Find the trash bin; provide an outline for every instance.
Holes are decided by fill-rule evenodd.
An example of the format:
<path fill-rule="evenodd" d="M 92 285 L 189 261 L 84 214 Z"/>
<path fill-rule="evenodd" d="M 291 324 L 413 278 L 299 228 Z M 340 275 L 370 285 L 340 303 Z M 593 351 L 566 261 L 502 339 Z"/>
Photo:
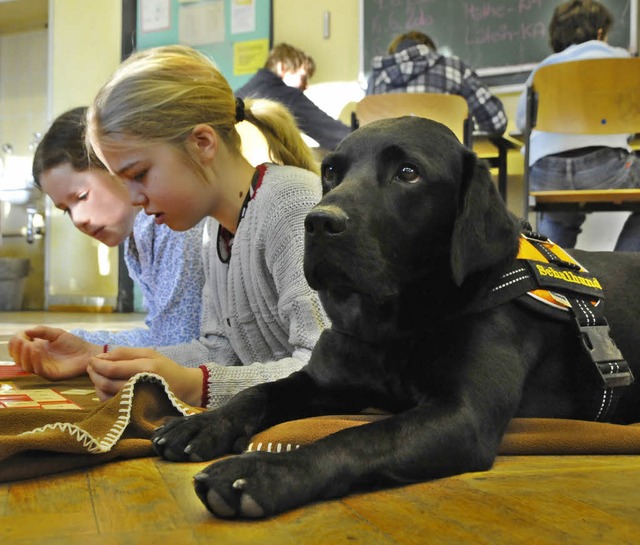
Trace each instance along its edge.
<path fill-rule="evenodd" d="M 26 258 L 0 257 L 0 311 L 14 311 L 21 310 L 22 306 L 26 279 L 28 275 L 30 266 L 30 260 Z"/>

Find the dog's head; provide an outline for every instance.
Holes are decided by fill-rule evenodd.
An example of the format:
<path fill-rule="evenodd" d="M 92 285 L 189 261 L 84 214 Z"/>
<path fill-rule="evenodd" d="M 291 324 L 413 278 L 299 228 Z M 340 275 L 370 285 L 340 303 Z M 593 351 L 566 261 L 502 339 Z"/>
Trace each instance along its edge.
<path fill-rule="evenodd" d="M 356 293 L 384 302 L 416 286 L 432 286 L 433 291 L 461 287 L 470 276 L 487 270 L 513 258 L 517 250 L 518 224 L 507 211 L 484 164 L 470 151 L 462 145 L 448 128 L 434 121 L 416 117 L 403 117 L 378 121 L 360 128 L 344 140 L 335 151 L 325 157 L 321 168 L 324 197 L 306 218 L 305 274 L 310 285 L 315 289 L 345 296 Z"/>

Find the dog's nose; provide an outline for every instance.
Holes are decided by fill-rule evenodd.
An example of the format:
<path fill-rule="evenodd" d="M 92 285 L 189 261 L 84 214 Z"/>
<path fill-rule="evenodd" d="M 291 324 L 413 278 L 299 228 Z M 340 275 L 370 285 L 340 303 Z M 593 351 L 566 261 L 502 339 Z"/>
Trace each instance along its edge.
<path fill-rule="evenodd" d="M 325 207 L 318 207 L 309 212 L 305 220 L 305 226 L 307 235 L 311 236 L 320 235 L 336 235 L 342 233 L 347 229 L 348 217 L 344 211 L 337 207 L 329 206 Z"/>

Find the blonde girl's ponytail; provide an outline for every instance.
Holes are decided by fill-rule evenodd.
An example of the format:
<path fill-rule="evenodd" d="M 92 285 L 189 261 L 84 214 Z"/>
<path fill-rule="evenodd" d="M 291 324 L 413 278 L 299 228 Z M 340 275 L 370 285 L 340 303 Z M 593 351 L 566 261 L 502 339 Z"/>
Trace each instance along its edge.
<path fill-rule="evenodd" d="M 254 125 L 264 136 L 267 142 L 271 159 L 276 163 L 300 167 L 319 174 L 319 165 L 310 149 L 302 138 L 294 118 L 287 108 L 276 102 L 265 99 L 252 99 L 246 98 L 244 102 L 244 119 Z"/>
<path fill-rule="evenodd" d="M 174 145 L 187 156 L 185 142 L 195 126 L 204 123 L 212 127 L 232 153 L 241 154 L 241 139 L 235 125 L 244 118 L 262 132 L 270 149 L 270 155 L 275 162 L 304 168 L 317 173 L 319 169 L 310 149 L 302 139 L 293 117 L 284 106 L 265 100 L 248 100 L 244 102 L 236 99 L 229 84 L 212 61 L 199 51 L 183 45 L 168 45 L 140 51 L 125 60 L 98 93 L 87 113 L 86 139 L 89 147 L 116 148 L 129 145 L 131 137 L 145 144 L 166 143 Z"/>

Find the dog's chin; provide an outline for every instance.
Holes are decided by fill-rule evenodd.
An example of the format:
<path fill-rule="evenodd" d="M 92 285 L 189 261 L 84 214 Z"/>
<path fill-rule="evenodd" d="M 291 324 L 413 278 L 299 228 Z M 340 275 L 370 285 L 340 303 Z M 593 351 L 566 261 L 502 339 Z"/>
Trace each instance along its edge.
<path fill-rule="evenodd" d="M 355 295 L 383 303 L 392 298 L 397 296 L 399 292 L 398 286 L 374 275 L 362 273 L 349 274 L 339 267 L 324 265 L 309 266 L 305 261 L 305 275 L 307 282 L 311 288 L 319 292 L 327 292 L 336 302 L 343 303 L 351 296 Z"/>
<path fill-rule="evenodd" d="M 359 301 L 366 301 L 371 305 L 376 306 L 381 305 L 385 305 L 390 301 L 396 300 L 399 292 L 386 289 L 367 289 L 363 286 L 349 288 L 343 287 L 326 288 L 325 291 L 337 302 L 346 304 L 356 299 Z"/>
<path fill-rule="evenodd" d="M 357 296 L 353 289 L 349 289 L 343 286 L 330 288 L 323 286 L 324 287 L 314 288 L 318 291 L 321 301 L 324 306 L 340 307 L 344 307 L 345 305 L 349 305 L 349 302 L 354 300 Z"/>
<path fill-rule="evenodd" d="M 389 322 L 394 320 L 395 313 L 393 310 L 396 297 L 382 297 L 378 294 L 365 293 L 342 287 L 337 288 L 333 288 L 318 291 L 322 305 L 332 322 L 332 329 L 372 342 L 380 341 L 380 334 L 386 330 L 386 326 Z"/>
<path fill-rule="evenodd" d="M 339 306 L 352 305 L 356 303 L 360 306 L 364 303 L 367 306 L 375 307 L 387 305 L 390 301 L 394 301 L 398 296 L 399 292 L 392 287 L 388 286 L 382 287 L 369 286 L 364 282 L 358 285 L 349 283 L 342 283 L 338 284 L 311 286 L 316 290 L 326 299 Z"/>

